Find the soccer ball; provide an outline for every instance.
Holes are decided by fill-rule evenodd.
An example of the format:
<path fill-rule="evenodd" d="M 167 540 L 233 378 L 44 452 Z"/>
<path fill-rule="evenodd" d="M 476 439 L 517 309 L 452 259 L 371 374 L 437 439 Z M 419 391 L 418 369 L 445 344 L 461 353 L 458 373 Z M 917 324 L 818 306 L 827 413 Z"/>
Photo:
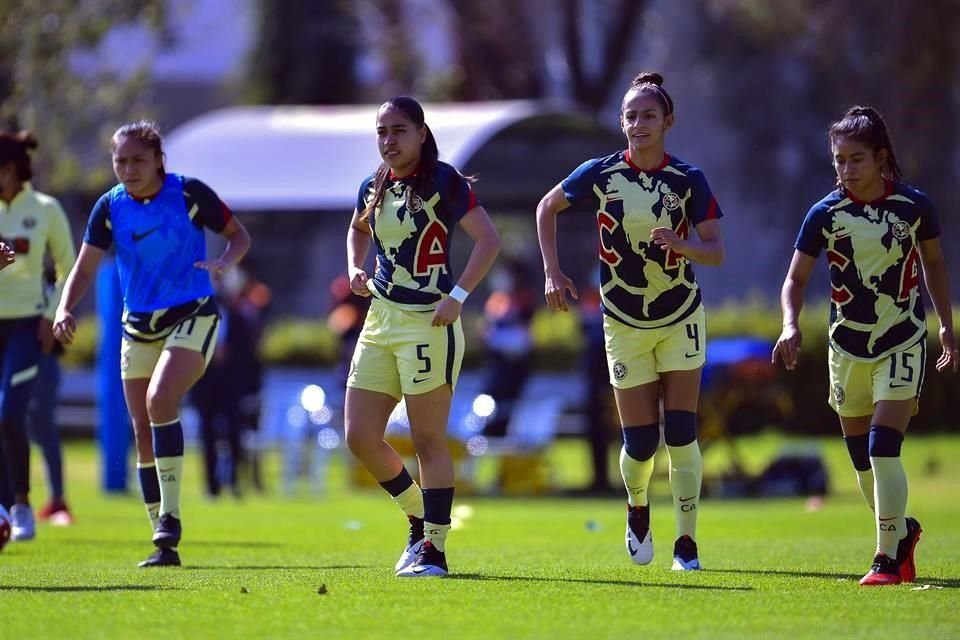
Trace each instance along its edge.
<path fill-rule="evenodd" d="M 0 552 L 2 550 L 10 539 L 12 530 L 11 519 L 9 514 L 5 508 L 0 504 Z"/>

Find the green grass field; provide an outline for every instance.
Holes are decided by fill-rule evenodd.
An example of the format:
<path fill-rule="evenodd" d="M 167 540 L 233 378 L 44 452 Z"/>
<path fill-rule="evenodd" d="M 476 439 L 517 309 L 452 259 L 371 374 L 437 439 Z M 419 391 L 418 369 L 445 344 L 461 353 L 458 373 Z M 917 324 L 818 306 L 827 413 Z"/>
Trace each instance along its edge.
<path fill-rule="evenodd" d="M 341 464 L 332 465 L 330 486 L 325 496 L 256 497 L 212 503 L 201 497 L 197 452 L 188 453 L 183 568 L 140 570 L 135 565 L 150 552 L 146 518 L 136 496 L 105 497 L 96 490 L 96 455 L 88 444 L 68 447 L 68 492 L 78 523 L 66 529 L 41 524 L 36 541 L 10 544 L 0 555 L 0 638 L 135 638 L 332 637 L 745 638 L 958 637 L 960 630 L 957 589 L 960 584 L 960 503 L 958 499 L 960 438 L 908 439 L 904 458 L 911 481 L 910 510 L 924 524 L 916 585 L 866 589 L 856 584 L 872 558 L 874 536 L 871 515 L 860 498 L 840 438 L 821 441 L 834 490 L 821 509 L 810 511 L 803 499 L 703 501 L 698 536 L 705 572 L 684 575 L 669 570 L 674 532 L 667 485 L 661 479 L 655 484 L 652 523 L 657 552 L 652 566 L 632 566 L 623 548 L 624 513 L 621 499 L 527 498 L 459 498 L 460 526 L 449 536 L 448 556 L 453 574 L 447 579 L 400 580 L 391 571 L 402 545 L 406 522 L 383 493 L 345 488 Z M 585 479 L 585 446 L 565 442 L 550 454 L 556 482 L 570 487 Z M 750 467 L 758 470 L 783 441 L 764 436 L 742 440 L 740 447 Z M 46 489 L 34 457 L 35 501 L 42 504 Z M 705 455 L 708 470 L 722 467 L 724 452 L 718 449 Z"/>

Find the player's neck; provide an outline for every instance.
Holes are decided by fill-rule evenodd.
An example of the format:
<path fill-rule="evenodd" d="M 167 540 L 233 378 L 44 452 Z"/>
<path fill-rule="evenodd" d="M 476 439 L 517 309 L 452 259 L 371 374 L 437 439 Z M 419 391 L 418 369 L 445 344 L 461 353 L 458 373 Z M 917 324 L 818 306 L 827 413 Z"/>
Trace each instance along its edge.
<path fill-rule="evenodd" d="M 12 202 L 12 201 L 23 189 L 23 182 L 18 180 L 12 180 L 0 187 L 0 199 L 8 205 Z"/>
<path fill-rule="evenodd" d="M 627 152 L 627 161 L 637 170 L 650 172 L 658 170 L 664 167 L 666 156 L 663 144 L 658 144 L 647 148 L 639 149 L 628 147 Z"/>
<path fill-rule="evenodd" d="M 848 194 L 857 201 L 869 203 L 883 198 L 887 194 L 888 186 L 886 179 L 881 178 L 878 180 L 874 181 L 860 189 L 856 191 L 847 188 Z"/>

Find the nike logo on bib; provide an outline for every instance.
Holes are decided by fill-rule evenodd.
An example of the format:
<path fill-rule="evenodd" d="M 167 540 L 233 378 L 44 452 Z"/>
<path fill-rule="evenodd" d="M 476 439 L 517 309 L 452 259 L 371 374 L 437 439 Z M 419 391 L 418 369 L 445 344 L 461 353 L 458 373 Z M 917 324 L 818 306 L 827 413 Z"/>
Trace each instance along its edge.
<path fill-rule="evenodd" d="M 159 229 L 162 225 L 162 224 L 139 234 L 134 232 L 132 237 L 134 242 L 138 242 L 154 232 Z"/>

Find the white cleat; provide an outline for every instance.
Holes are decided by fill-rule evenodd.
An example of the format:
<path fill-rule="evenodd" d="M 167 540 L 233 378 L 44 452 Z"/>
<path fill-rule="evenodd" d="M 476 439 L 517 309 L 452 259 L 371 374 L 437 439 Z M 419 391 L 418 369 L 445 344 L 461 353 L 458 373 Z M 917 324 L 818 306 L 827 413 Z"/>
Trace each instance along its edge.
<path fill-rule="evenodd" d="M 431 542 L 425 540 L 421 545 L 421 549 L 414 562 L 404 569 L 396 573 L 396 576 L 408 578 L 427 577 L 442 577 L 448 575 L 448 569 L 445 557 L 445 553 L 440 551 L 433 546 Z"/>
<path fill-rule="evenodd" d="M 649 507 L 632 507 L 627 505 L 628 512 L 625 542 L 627 551 L 632 561 L 637 564 L 642 565 L 648 564 L 652 561 L 654 553 L 652 538 L 649 526 Z"/>
<path fill-rule="evenodd" d="M 420 540 L 406 547 L 395 565 L 395 573 L 399 573 L 412 565 L 415 561 L 422 548 L 424 540 L 422 537 Z"/>
<path fill-rule="evenodd" d="M 11 540 L 16 541 L 25 541 L 34 539 L 36 534 L 36 528 L 34 516 L 32 509 L 29 505 L 20 504 L 16 504 L 11 507 L 10 513 L 12 528 Z"/>

